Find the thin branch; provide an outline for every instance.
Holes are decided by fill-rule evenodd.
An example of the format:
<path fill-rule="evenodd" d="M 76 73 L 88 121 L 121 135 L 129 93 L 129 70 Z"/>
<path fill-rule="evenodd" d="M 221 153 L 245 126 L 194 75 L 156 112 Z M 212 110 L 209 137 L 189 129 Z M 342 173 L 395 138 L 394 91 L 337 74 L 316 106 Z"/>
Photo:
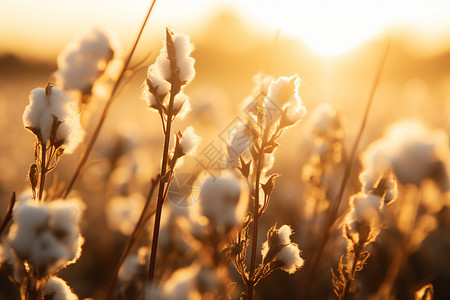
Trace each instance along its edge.
<path fill-rule="evenodd" d="M 252 243 L 251 254 L 251 258 L 249 276 L 249 280 L 247 284 L 247 299 L 252 300 L 253 298 L 253 289 L 255 282 L 254 274 L 256 265 L 256 254 L 258 233 L 259 219 L 259 200 L 260 180 L 261 172 L 264 161 L 264 151 L 266 144 L 268 136 L 268 130 L 265 130 L 261 142 L 259 153 L 259 157 L 257 163 L 256 170 L 255 187 L 254 194 L 253 221 Z"/>
<path fill-rule="evenodd" d="M 13 209 L 15 204 L 16 200 L 15 192 L 13 192 L 11 198 L 7 212 L 0 226 L 0 237 L 5 229 L 12 218 Z"/>
<path fill-rule="evenodd" d="M 174 79 L 174 83 L 172 83 L 171 87 L 167 120 L 165 135 L 163 154 L 161 166 L 160 180 L 154 226 L 153 230 L 153 234 L 150 258 L 148 278 L 147 283 L 152 283 L 153 282 L 156 263 L 156 257 L 159 234 L 161 216 L 162 210 L 162 206 L 164 202 L 165 197 L 165 186 L 169 184 L 168 180 L 166 177 L 166 172 L 168 164 L 169 154 L 169 150 L 171 131 L 174 100 L 176 95 L 180 90 L 179 74 L 175 75 L 172 75 Z"/>

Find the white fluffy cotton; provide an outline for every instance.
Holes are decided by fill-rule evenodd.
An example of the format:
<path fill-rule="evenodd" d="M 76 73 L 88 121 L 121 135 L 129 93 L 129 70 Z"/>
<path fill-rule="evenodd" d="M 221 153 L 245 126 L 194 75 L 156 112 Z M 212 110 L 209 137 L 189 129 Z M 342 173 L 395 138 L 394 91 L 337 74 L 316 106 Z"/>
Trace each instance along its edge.
<path fill-rule="evenodd" d="M 60 87 L 48 87 L 46 88 L 38 88 L 32 90 L 29 97 L 30 103 L 25 109 L 23 116 L 23 122 L 25 127 L 30 127 L 40 132 L 41 138 L 43 143 L 48 144 L 50 138 L 53 121 L 53 117 L 56 117 L 57 121 L 61 122 L 56 133 L 56 142 L 62 142 L 65 153 L 71 153 L 78 145 L 84 137 L 84 133 L 80 121 L 80 115 L 75 104 L 64 92 Z M 45 93 L 47 88 L 48 94 Z"/>
<path fill-rule="evenodd" d="M 282 109 L 287 111 L 282 115 L 284 116 L 283 125 L 289 126 L 294 124 L 302 118 L 306 113 L 306 109 L 302 104 L 301 99 L 298 94 L 298 90 L 300 85 L 300 80 L 298 75 L 287 77 L 280 77 L 272 82 L 269 87 L 267 96 L 264 102 L 266 123 L 270 125 L 280 118 Z"/>
<path fill-rule="evenodd" d="M 390 171 L 394 172 L 397 179 L 404 184 L 413 184 L 419 186 L 423 180 L 428 178 L 433 180 L 443 191 L 448 191 L 450 187 L 448 171 L 449 173 L 450 150 L 448 144 L 448 138 L 445 132 L 438 130 L 431 131 L 418 121 L 404 121 L 393 125 L 387 131 L 383 138 L 371 144 L 363 154 L 362 159 L 364 170 L 360 175 L 360 179 L 363 184 L 363 190 L 367 191 L 376 186 L 382 177 L 388 175 Z"/>
<path fill-rule="evenodd" d="M 182 83 L 187 83 L 191 81 L 195 75 L 195 71 L 194 67 L 195 59 L 190 56 L 194 48 L 193 44 L 190 43 L 190 39 L 188 35 L 178 33 L 174 34 L 170 33 L 175 49 L 175 56 L 176 64 L 179 70 L 179 78 Z M 156 59 L 154 67 L 150 66 L 159 73 L 160 77 L 164 78 L 166 81 L 170 81 L 172 77 L 172 73 L 170 69 L 170 59 L 169 61 L 166 45 L 161 49 L 159 56 Z"/>
<path fill-rule="evenodd" d="M 194 151 L 196 147 L 200 144 L 201 140 L 200 136 L 198 136 L 195 132 L 194 127 L 190 126 L 184 130 L 182 134 L 182 136 L 180 140 L 180 144 L 181 150 L 184 155 L 189 154 Z"/>
<path fill-rule="evenodd" d="M 300 255 L 300 250 L 296 244 L 292 243 L 291 243 L 281 249 L 278 253 L 275 259 L 277 261 L 282 263 L 281 269 L 282 267 L 282 269 L 290 274 L 292 274 L 296 272 L 296 270 L 303 266 L 304 262 Z"/>
<path fill-rule="evenodd" d="M 280 245 L 286 245 L 290 243 L 291 242 L 290 237 L 292 234 L 292 229 L 291 227 L 287 225 L 284 225 L 280 227 L 278 231 L 278 236 L 280 243 Z"/>
<path fill-rule="evenodd" d="M 162 105 L 167 112 L 169 108 L 169 102 L 171 86 L 175 83 L 170 65 L 171 61 L 170 59 L 174 59 L 179 75 L 176 81 L 180 80 L 181 86 L 188 84 L 193 78 L 195 74 L 194 64 L 195 60 L 190 56 L 194 48 L 190 41 L 189 36 L 182 34 L 174 34 L 167 30 L 167 37 L 172 40 L 176 56 L 169 58 L 169 54 L 167 49 L 169 41 L 166 40 L 165 44 L 156 59 L 154 64 L 150 65 L 147 72 L 147 77 L 143 85 L 143 91 L 140 97 L 146 101 L 149 107 L 161 111 Z M 189 98 L 181 91 L 177 90 L 174 100 L 173 107 L 173 114 L 183 119 L 190 110 Z"/>
<path fill-rule="evenodd" d="M 50 202 L 36 202 L 28 201 L 17 208 L 13 214 L 13 224 L 8 235 L 8 240 L 11 246 L 20 258 L 27 262 L 32 266 L 36 267 L 43 272 L 53 272 L 66 265 L 72 263 L 78 258 L 81 253 L 81 246 L 83 242 L 79 229 L 79 225 L 81 214 L 80 202 L 75 200 L 65 201 L 61 200 Z"/>
<path fill-rule="evenodd" d="M 45 299 L 60 300 L 78 300 L 78 299 L 77 295 L 73 293 L 71 289 L 63 279 L 54 276 L 49 278 L 45 286 L 44 293 L 44 295 Z"/>
<path fill-rule="evenodd" d="M 93 84 L 101 75 L 105 71 L 108 64 L 113 57 L 116 48 L 112 43 L 110 36 L 105 32 L 96 28 L 92 28 L 78 36 L 75 40 L 68 44 L 58 57 L 57 61 L 58 65 L 58 70 L 55 75 L 57 79 L 61 83 L 65 90 L 77 90 L 85 94 L 90 94 Z"/>
<path fill-rule="evenodd" d="M 244 196 L 242 192 L 242 186 L 239 180 L 230 172 L 221 172 L 220 176 L 214 177 L 208 177 L 202 184 L 199 198 L 200 209 L 200 213 L 209 219 L 211 223 L 220 228 L 224 228 L 228 230 L 241 222 L 243 211 L 246 211 L 241 206 L 246 205 Z"/>

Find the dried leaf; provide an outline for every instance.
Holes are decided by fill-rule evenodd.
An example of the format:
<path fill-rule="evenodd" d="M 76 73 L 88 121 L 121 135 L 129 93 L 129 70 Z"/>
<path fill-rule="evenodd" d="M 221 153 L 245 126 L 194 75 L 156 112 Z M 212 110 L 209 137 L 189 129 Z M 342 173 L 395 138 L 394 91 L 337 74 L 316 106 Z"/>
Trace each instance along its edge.
<path fill-rule="evenodd" d="M 31 186 L 33 191 L 35 191 L 36 188 L 38 183 L 38 168 L 36 164 L 34 163 L 31 165 L 30 166 L 28 174 L 28 177 L 30 181 Z"/>
<path fill-rule="evenodd" d="M 265 184 L 261 184 L 261 186 L 264 192 L 266 197 L 270 197 L 271 194 L 274 188 L 276 180 L 280 175 L 276 173 L 275 173 L 271 175 Z"/>
<path fill-rule="evenodd" d="M 245 161 L 242 157 L 243 156 L 239 156 L 240 163 L 240 167 L 238 167 L 238 169 L 245 178 L 249 178 L 248 177 L 250 173 L 250 169 L 252 160 L 250 160 L 247 164 Z"/>
<path fill-rule="evenodd" d="M 274 141 L 271 141 L 264 149 L 264 153 L 269 153 L 269 154 L 273 152 L 279 145 L 279 144 Z"/>

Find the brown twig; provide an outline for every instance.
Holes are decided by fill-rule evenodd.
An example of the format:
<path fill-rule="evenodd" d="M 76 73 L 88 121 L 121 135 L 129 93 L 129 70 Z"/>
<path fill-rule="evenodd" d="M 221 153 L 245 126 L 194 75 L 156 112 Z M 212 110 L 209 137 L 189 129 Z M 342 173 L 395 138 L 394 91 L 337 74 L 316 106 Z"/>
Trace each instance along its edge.
<path fill-rule="evenodd" d="M 86 148 L 80 158 L 79 162 L 69 183 L 61 198 L 65 199 L 70 192 L 82 169 L 86 163 L 89 156 L 97 139 L 104 122 L 111 108 L 120 82 L 128 66 L 135 51 L 144 29 L 156 2 L 156 0 L 153 0 L 148 10 L 145 18 L 142 24 L 128 56 L 127 57 L 123 65 L 117 80 L 116 80 L 112 89 L 111 94 L 103 109 L 102 113 L 100 117 L 89 141 Z"/>
<path fill-rule="evenodd" d="M 15 192 L 13 192 L 11 198 L 7 212 L 0 226 L 0 237 L 5 229 L 12 218 L 12 215 L 14 207 L 16 200 Z"/>
<path fill-rule="evenodd" d="M 254 274 L 256 266 L 256 260 L 257 240 L 258 236 L 259 216 L 259 200 L 260 180 L 261 172 L 264 161 L 264 152 L 268 136 L 268 130 L 265 130 L 261 141 L 261 145 L 259 151 L 259 157 L 257 162 L 254 194 L 253 217 L 252 247 L 251 250 L 251 258 L 249 275 L 249 279 L 247 283 L 247 299 L 252 300 L 253 298 L 253 289 L 255 282 Z"/>

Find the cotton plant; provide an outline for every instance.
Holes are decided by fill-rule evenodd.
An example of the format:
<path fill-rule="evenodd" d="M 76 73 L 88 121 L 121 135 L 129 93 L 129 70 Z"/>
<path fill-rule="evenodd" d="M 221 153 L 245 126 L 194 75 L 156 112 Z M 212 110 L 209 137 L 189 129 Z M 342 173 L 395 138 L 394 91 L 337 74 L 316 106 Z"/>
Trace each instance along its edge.
<path fill-rule="evenodd" d="M 246 220 L 232 242 L 224 250 L 225 259 L 233 261 L 236 269 L 240 274 L 247 287 L 245 295 L 248 299 L 252 299 L 254 287 L 262 277 L 266 275 L 267 265 L 263 260 L 258 266 L 256 260 L 258 240 L 259 219 L 268 206 L 270 197 L 275 185 L 278 174 L 267 174 L 274 162 L 274 152 L 279 145 L 277 142 L 284 130 L 295 125 L 306 115 L 306 110 L 298 93 L 300 82 L 299 76 L 281 77 L 276 79 L 261 74 L 255 77 L 256 86 L 251 97 L 245 98 L 244 107 L 248 116 L 247 122 L 249 131 L 236 131 L 236 134 L 240 134 L 239 140 L 243 143 L 245 138 L 245 132 L 248 132 L 247 140 L 250 157 L 245 155 L 245 149 L 234 149 L 229 147 L 228 151 L 231 155 L 238 155 L 239 161 L 238 171 L 246 181 L 250 189 L 251 206 L 246 216 Z M 300 261 L 300 251 L 296 244 L 289 244 L 288 250 L 284 250 L 280 257 L 295 263 L 293 268 L 285 269 L 292 273 L 303 265 Z M 246 265 L 246 257 L 251 261 Z M 251 243 L 251 249 L 247 250 Z M 297 250 L 293 251 L 294 246 Z"/>
<path fill-rule="evenodd" d="M 35 144 L 35 163 L 30 166 L 29 177 L 35 198 L 42 200 L 44 189 L 46 175 L 55 168 L 62 155 L 72 153 L 80 143 L 84 136 L 84 131 L 80 123 L 80 114 L 75 103 L 61 88 L 49 84 L 44 88 L 37 88 L 31 91 L 29 99 L 30 103 L 25 109 L 23 116 L 23 124 L 30 132 L 34 134 L 37 140 Z"/>
<path fill-rule="evenodd" d="M 388 268 L 387 275 L 378 290 L 375 297 L 387 297 L 393 293 L 393 284 L 405 264 L 408 257 L 417 250 L 428 234 L 437 228 L 439 223 L 438 214 L 446 204 L 445 199 L 449 189 L 449 167 L 450 151 L 447 134 L 441 130 L 431 130 L 427 128 L 419 121 L 408 120 L 399 122 L 390 126 L 383 137 L 370 145 L 362 156 L 362 162 L 365 169 L 360 175 L 363 192 L 380 194 L 384 187 L 388 189 L 384 196 L 384 204 L 390 204 L 392 199 L 398 198 L 397 205 L 393 205 L 388 211 L 391 217 L 388 224 L 390 231 L 396 232 L 395 242 L 397 246 L 393 254 L 393 258 Z M 398 181 L 398 190 L 389 192 L 390 187 L 396 186 L 395 181 Z"/>
<path fill-rule="evenodd" d="M 333 195 L 335 186 L 333 176 L 342 159 L 344 130 L 343 132 L 341 117 L 338 111 L 328 103 L 321 103 L 308 115 L 305 121 L 305 132 L 306 140 L 311 152 L 306 163 L 302 168 L 302 179 L 305 184 L 305 195 L 303 199 L 301 207 L 302 225 L 302 232 L 305 237 L 308 237 L 308 242 L 305 249 L 305 253 L 310 254 L 317 245 L 318 239 L 324 232 L 322 226 L 325 217 L 330 208 L 331 201 L 330 197 Z"/>
<path fill-rule="evenodd" d="M 153 281 L 155 269 L 162 208 L 177 163 L 184 156 L 193 152 L 201 140 L 192 127 L 188 127 L 186 130 L 177 132 L 175 138 L 175 144 L 169 152 L 173 121 L 177 118 L 183 118 L 190 109 L 189 98 L 183 91 L 183 88 L 194 78 L 195 74 L 194 64 L 195 60 L 191 55 L 194 48 L 190 41 L 190 37 L 184 34 L 173 33 L 168 29 L 166 29 L 165 45 L 161 50 L 155 62 L 148 68 L 147 77 L 144 82 L 143 87 L 142 97 L 146 102 L 149 108 L 158 112 L 160 116 L 164 135 L 164 142 L 157 202 L 152 241 L 149 272 L 149 282 Z"/>

